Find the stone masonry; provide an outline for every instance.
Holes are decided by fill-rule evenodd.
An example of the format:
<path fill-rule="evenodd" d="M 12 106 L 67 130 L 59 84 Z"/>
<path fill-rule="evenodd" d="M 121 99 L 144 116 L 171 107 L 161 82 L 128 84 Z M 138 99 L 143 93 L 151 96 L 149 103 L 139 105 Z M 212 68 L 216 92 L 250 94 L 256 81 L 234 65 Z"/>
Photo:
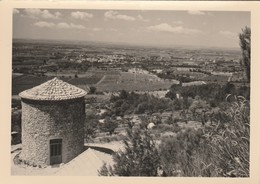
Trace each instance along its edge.
<path fill-rule="evenodd" d="M 84 151 L 84 130 L 85 112 L 84 95 L 81 97 L 60 100 L 56 100 L 52 101 L 48 99 L 48 100 L 27 99 L 22 95 L 22 151 L 20 157 L 20 159 L 31 165 L 45 166 L 50 165 L 50 139 L 62 139 L 62 163 L 66 163 L 68 162 Z"/>

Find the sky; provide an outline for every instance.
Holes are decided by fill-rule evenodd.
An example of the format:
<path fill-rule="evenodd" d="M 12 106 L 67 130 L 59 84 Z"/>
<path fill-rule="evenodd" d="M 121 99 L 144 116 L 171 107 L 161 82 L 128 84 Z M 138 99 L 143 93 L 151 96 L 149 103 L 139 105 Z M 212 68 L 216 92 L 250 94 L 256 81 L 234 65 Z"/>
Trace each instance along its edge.
<path fill-rule="evenodd" d="M 72 40 L 122 43 L 136 45 L 163 46 L 187 46 L 210 47 L 235 48 L 239 48 L 239 42 L 238 35 L 245 26 L 250 26 L 250 12 L 234 11 L 186 11 L 164 10 L 117 10 L 59 9 L 13 9 L 13 38 L 32 39 L 65 40 Z"/>

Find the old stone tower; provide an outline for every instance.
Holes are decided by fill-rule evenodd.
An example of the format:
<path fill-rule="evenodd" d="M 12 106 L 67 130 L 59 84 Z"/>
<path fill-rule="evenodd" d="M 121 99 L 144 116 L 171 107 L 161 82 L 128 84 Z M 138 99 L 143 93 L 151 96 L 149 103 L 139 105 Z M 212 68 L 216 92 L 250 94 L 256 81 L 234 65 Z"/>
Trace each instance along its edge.
<path fill-rule="evenodd" d="M 84 97 L 87 93 L 85 91 L 56 78 L 55 78 L 35 87 L 24 91 L 19 94 L 22 100 L 22 151 L 20 157 L 20 159 L 29 164 L 34 165 L 43 166 L 69 162 L 71 160 L 84 151 L 84 131 L 85 109 Z"/>

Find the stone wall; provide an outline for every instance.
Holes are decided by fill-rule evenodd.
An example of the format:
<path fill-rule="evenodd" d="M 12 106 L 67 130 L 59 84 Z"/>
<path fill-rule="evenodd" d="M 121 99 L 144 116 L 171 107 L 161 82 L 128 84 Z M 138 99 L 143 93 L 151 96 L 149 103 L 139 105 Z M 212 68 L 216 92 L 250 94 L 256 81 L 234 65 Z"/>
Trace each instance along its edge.
<path fill-rule="evenodd" d="M 85 111 L 84 100 L 85 99 L 81 98 L 76 100 L 58 101 L 49 102 L 37 101 L 31 101 L 22 99 L 22 152 L 20 158 L 30 164 L 39 165 L 43 166 L 50 165 L 50 148 L 49 143 L 51 139 L 62 139 L 62 162 L 66 163 L 77 156 L 79 154 L 84 151 L 84 131 Z"/>

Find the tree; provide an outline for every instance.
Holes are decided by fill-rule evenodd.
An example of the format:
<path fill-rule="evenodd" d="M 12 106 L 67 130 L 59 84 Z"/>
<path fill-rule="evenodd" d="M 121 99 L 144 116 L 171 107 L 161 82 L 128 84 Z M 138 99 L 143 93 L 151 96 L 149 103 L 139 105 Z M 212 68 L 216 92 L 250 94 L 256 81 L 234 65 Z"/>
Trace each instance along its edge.
<path fill-rule="evenodd" d="M 207 121 L 206 118 L 206 112 L 208 111 L 209 107 L 208 103 L 206 101 L 202 100 L 201 100 L 199 96 L 196 96 L 194 101 L 193 102 L 190 106 L 189 109 L 192 113 L 192 114 L 199 122 L 200 120 L 202 124 L 205 125 L 206 121 Z M 198 111 L 200 112 L 197 112 Z"/>
<path fill-rule="evenodd" d="M 241 64 L 245 67 L 247 79 L 250 83 L 250 72 L 251 54 L 251 30 L 250 28 L 246 26 L 243 30 L 242 28 L 242 33 L 239 34 L 240 44 L 241 49 L 242 53 L 242 57 Z"/>
<path fill-rule="evenodd" d="M 123 89 L 120 93 L 119 97 L 122 99 L 126 99 L 128 96 L 128 92 L 124 90 Z"/>
<path fill-rule="evenodd" d="M 170 90 L 170 91 L 166 93 L 165 97 L 168 98 L 173 99 L 171 100 L 176 99 L 176 93 L 174 91 Z"/>
<path fill-rule="evenodd" d="M 113 169 L 108 173 L 107 171 L 110 169 L 104 169 L 104 165 L 102 168 L 102 172 L 100 172 L 101 175 L 105 175 L 128 176 L 157 176 L 157 170 L 160 164 L 160 159 L 159 154 L 154 141 L 151 136 L 147 131 L 142 132 L 139 130 L 133 132 L 129 130 L 128 133 L 128 140 L 124 140 L 125 147 L 125 151 L 120 151 L 115 154 L 113 158 L 115 162 Z"/>
<path fill-rule="evenodd" d="M 182 108 L 182 100 L 176 99 L 175 98 L 173 105 L 174 103 L 174 110 L 181 110 Z"/>
<path fill-rule="evenodd" d="M 135 108 L 135 113 L 140 114 L 144 113 L 146 109 L 147 111 L 148 107 L 148 103 L 147 102 L 143 102 L 139 104 L 138 105 L 136 109 Z"/>
<path fill-rule="evenodd" d="M 89 94 L 90 92 L 90 94 L 94 94 L 96 91 L 96 87 L 92 86 L 90 86 Z"/>
<path fill-rule="evenodd" d="M 229 82 L 227 83 L 223 86 L 224 90 L 224 91 L 226 94 L 230 94 L 235 95 L 236 89 L 235 85 L 232 83 Z"/>
<path fill-rule="evenodd" d="M 98 172 L 99 174 L 99 176 L 113 176 L 113 171 L 111 166 L 109 165 L 108 167 L 106 163 L 104 163 Z"/>
<path fill-rule="evenodd" d="M 108 117 L 106 117 L 105 120 L 104 124 L 102 125 L 101 130 L 106 131 L 104 132 L 109 132 L 111 136 L 113 134 L 115 129 L 118 127 L 118 122 L 117 124 L 116 120 L 112 120 Z"/>
<path fill-rule="evenodd" d="M 198 175 L 205 176 L 211 176 L 205 172 L 202 168 L 202 162 L 204 162 L 207 160 L 201 160 L 206 157 L 207 152 L 204 148 L 202 131 L 200 130 L 187 129 L 183 132 L 178 133 L 176 138 L 168 137 L 163 138 L 159 147 L 160 152 L 162 169 L 165 171 L 167 176 L 200 176 Z"/>
<path fill-rule="evenodd" d="M 96 131 L 98 127 L 97 126 L 97 120 L 95 119 L 86 119 L 85 128 L 85 137 L 86 139 L 90 139 L 94 136 Z"/>
<path fill-rule="evenodd" d="M 193 114 L 194 116 L 196 112 L 198 109 L 202 109 L 201 110 L 209 108 L 209 106 L 206 101 L 202 100 L 201 100 L 199 96 L 196 96 L 194 100 L 190 106 L 189 109 Z"/>

